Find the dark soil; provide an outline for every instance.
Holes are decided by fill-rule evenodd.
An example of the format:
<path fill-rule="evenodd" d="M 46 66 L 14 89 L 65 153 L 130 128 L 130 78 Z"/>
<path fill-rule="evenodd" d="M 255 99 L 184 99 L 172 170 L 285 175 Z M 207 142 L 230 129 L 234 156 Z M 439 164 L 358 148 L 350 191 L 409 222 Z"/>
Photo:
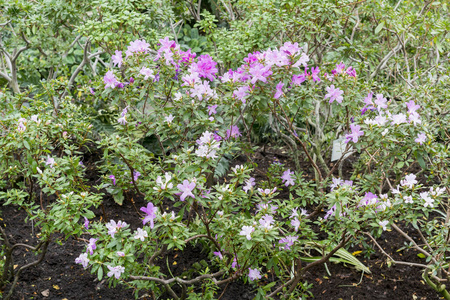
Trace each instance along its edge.
<path fill-rule="evenodd" d="M 305 280 L 314 285 L 310 290 L 315 299 L 440 299 L 437 293 L 424 283 L 419 268 L 400 265 L 388 267 L 385 258 L 378 250 L 369 259 L 357 256 L 372 272 L 372 274 L 363 274 L 350 266 L 327 263 L 329 274 L 323 265 L 313 268 L 306 273 Z M 90 299 L 135 299 L 133 291 L 122 286 L 109 287 L 105 280 L 98 282 L 95 276 L 75 263 L 75 258 L 84 251 L 85 241 L 55 236 L 48 249 L 48 253 L 42 263 L 23 272 L 14 293 L 13 299 L 53 299 L 57 300 Z M 0 224 L 6 231 L 12 243 L 24 243 L 35 245 L 37 240 L 35 231 L 31 222 L 24 223 L 25 215 L 24 211 L 11 206 L 1 207 Z M 141 225 L 137 210 L 145 204 L 143 198 L 127 195 L 123 205 L 119 206 L 111 198 L 104 201 L 104 209 L 108 214 L 105 218 L 125 221 L 134 229 Z M 161 267 L 167 269 L 168 264 L 173 274 L 180 274 L 190 268 L 194 262 L 208 261 L 207 254 L 202 252 L 200 246 L 191 246 L 184 250 L 182 256 L 175 251 L 169 252 L 167 261 L 160 261 Z M 424 263 L 424 259 L 419 258 L 416 252 L 411 250 L 397 251 L 405 242 L 391 232 L 385 232 L 379 240 L 381 247 L 395 259 L 411 262 Z M 287 168 L 296 169 L 289 159 L 286 151 L 272 149 L 256 152 L 252 160 L 259 165 L 254 175 L 258 179 L 266 179 L 266 170 L 276 158 Z M 220 288 L 215 296 L 225 300 L 253 299 L 255 295 L 254 287 L 247 285 L 238 280 Z M 19 267 L 37 259 L 27 249 L 20 247 L 14 251 L 15 263 Z M 97 158 L 94 154 L 87 157 L 84 163 L 90 172 L 89 177 L 93 184 L 98 184 L 98 175 L 93 164 Z M 232 165 L 241 164 L 247 160 L 242 155 Z M 95 211 L 98 218 L 104 218 L 102 209 Z M 147 294 L 140 293 L 140 299 L 153 299 Z M 356 245 L 350 251 L 364 250 L 360 246 Z M 351 165 L 346 164 L 344 173 L 348 172 Z M 167 294 L 158 299 L 171 299 Z M 311 178 L 311 174 L 304 175 Z"/>

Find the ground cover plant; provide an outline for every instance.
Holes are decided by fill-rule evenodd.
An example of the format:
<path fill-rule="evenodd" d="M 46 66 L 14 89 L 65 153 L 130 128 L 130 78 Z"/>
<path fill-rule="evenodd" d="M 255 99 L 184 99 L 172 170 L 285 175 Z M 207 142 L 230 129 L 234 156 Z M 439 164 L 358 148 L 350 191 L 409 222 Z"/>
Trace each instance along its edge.
<path fill-rule="evenodd" d="M 447 5 L 436 2 L 413 8 L 412 2 L 398 3 L 305 2 L 287 1 L 275 5 L 269 1 L 251 1 L 240 3 L 188 1 L 160 2 L 151 10 L 139 1 L 131 1 L 126 14 L 101 0 L 98 12 L 68 20 L 81 34 L 74 37 L 61 26 L 69 50 L 53 48 L 52 56 L 38 45 L 39 37 L 56 38 L 43 33 L 36 34 L 36 16 L 46 9 L 60 18 L 57 2 L 44 2 L 42 8 L 17 2 L 5 5 L 4 19 L 21 13 L 25 23 L 14 24 L 11 18 L 1 24 L 6 40 L 1 45 L 3 76 L 7 84 L 1 93 L 0 198 L 4 206 L 25 211 L 27 223 L 31 223 L 33 243 L 16 242 L 5 227 L 0 227 L 0 289 L 5 299 L 11 299 L 22 275 L 43 261 L 51 242 L 67 243 L 71 238 L 86 244 L 73 261 L 112 288 L 120 285 L 131 290 L 136 298 L 220 299 L 229 284 L 239 281 L 252 291 L 254 299 L 295 299 L 312 297 L 313 282 L 306 280 L 312 268 L 334 262 L 359 271 L 362 276 L 373 271 L 354 255 L 380 253 L 388 266 L 404 265 L 418 269 L 425 283 L 446 300 L 450 297 L 445 283 L 450 279 L 447 247 L 449 240 L 449 134 L 448 19 Z M 46 79 L 38 86 L 19 86 L 16 62 L 33 47 L 48 61 Z M 275 160 L 262 177 L 256 176 L 258 168 L 254 158 L 261 145 L 270 141 L 289 149 L 290 167 Z M 389 233 L 405 241 L 398 248 L 415 250 L 422 261 L 397 259 L 382 247 L 382 236 Z M 168 258 L 186 255 L 194 249 L 201 249 L 201 258 L 182 272 L 173 273 Z M 61 51 L 67 56 L 78 44 L 79 62 L 58 79 L 62 61 L 53 65 L 51 57 Z M 109 216 L 107 200 L 122 205 L 131 202 L 135 211 L 131 222 Z M 382 32 L 386 33 L 381 53 L 366 42 Z M 20 248 L 36 254 L 34 260 L 20 265 Z M 149 25 L 144 39 L 141 33 L 125 15 L 132 14 L 137 25 Z M 82 159 L 92 152 L 100 153 L 93 164 L 86 166 Z M 244 24 L 267 22 L 266 31 Z M 313 11 L 320 16 L 296 14 L 300 8 Z M 115 33 L 106 33 L 103 20 L 108 20 Z M 93 182 L 88 179 L 93 168 L 97 174 Z M 362 250 L 351 253 L 347 250 L 358 245 Z M 344 172 L 344 164 L 352 162 L 351 170 Z M 342 41 L 337 30 L 348 34 Z M 280 33 L 272 23 L 283 25 Z"/>

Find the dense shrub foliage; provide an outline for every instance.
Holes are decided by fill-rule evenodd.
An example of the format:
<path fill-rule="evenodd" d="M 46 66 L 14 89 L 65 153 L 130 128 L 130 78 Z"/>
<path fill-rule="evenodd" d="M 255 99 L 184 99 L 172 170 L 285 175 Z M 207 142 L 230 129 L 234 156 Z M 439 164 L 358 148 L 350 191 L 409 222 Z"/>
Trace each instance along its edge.
<path fill-rule="evenodd" d="M 55 233 L 86 240 L 86 250 L 74 261 L 114 286 L 120 284 L 134 289 L 136 297 L 149 292 L 155 299 L 165 292 L 175 299 L 215 299 L 220 286 L 240 279 L 257 291 L 256 299 L 295 299 L 311 297 L 303 277 L 308 269 L 328 261 L 341 262 L 367 273 L 371 271 L 345 249 L 351 244 L 363 244 L 367 255 L 376 250 L 384 254 L 388 264 L 407 264 L 420 268 L 426 283 L 450 300 L 445 284 L 450 278 L 447 258 L 449 239 L 449 109 L 449 17 L 447 4 L 438 2 L 392 1 L 147 1 L 47 1 L 8 1 L 0 6 L 0 74 L 4 87 L 0 93 L 0 203 L 23 209 L 38 231 L 38 244 L 12 244 L 4 227 L 0 226 L 0 292 L 9 300 L 23 272 L 42 261 Z M 122 206 L 126 193 L 144 198 L 147 204 L 137 210 L 135 218 L 143 221 L 136 229 L 122 220 L 99 218 L 92 211 L 110 198 Z M 274 161 L 267 172 L 267 180 L 256 180 L 252 155 L 259 145 L 270 142 L 288 148 L 295 170 Z M 198 244 L 210 259 L 177 277 L 157 263 L 175 249 L 180 251 Z M 426 259 L 423 264 L 395 260 L 376 242 L 386 229 L 395 232 Z M 91 150 L 102 153 L 95 170 L 101 175 L 95 187 L 87 181 L 83 155 Z M 38 255 L 32 264 L 15 266 L 14 248 L 27 247 Z M 342 167 L 346 160 L 353 161 L 353 174 L 343 176 Z M 232 163 L 237 156 L 247 156 L 246 164 Z M 410 236 L 413 230 L 421 236 L 419 243 Z"/>

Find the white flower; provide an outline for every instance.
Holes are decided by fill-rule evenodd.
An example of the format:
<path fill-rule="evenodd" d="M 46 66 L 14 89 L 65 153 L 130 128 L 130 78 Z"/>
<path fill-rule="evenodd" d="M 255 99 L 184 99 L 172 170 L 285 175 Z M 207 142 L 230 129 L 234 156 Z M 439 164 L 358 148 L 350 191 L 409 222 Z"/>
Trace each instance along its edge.
<path fill-rule="evenodd" d="M 165 121 L 169 124 L 171 124 L 174 119 L 173 115 L 171 113 L 170 115 L 165 117 Z"/>
<path fill-rule="evenodd" d="M 404 199 L 405 203 L 413 203 L 413 199 L 412 196 L 405 196 Z"/>
<path fill-rule="evenodd" d="M 400 184 L 402 185 L 400 186 L 409 186 L 407 187 L 411 188 L 416 184 L 419 182 L 416 179 L 416 175 L 412 174 L 408 174 L 410 175 L 406 175 L 404 180 L 401 180 Z"/>
<path fill-rule="evenodd" d="M 251 240 L 251 234 L 254 230 L 255 229 L 251 226 L 243 226 L 241 232 L 238 234 L 246 236 L 247 239 L 250 240 Z"/>
<path fill-rule="evenodd" d="M 434 201 L 430 196 L 429 198 L 429 193 L 427 192 L 422 192 L 421 194 L 420 192 L 420 196 L 424 201 L 425 199 L 424 207 L 426 207 L 430 206 L 432 209 L 434 206 Z"/>
<path fill-rule="evenodd" d="M 378 222 L 381 227 L 382 227 L 383 231 L 386 231 L 387 229 L 387 227 L 386 227 L 389 223 L 389 221 L 387 220 L 383 220 L 385 221 L 380 221 Z"/>
<path fill-rule="evenodd" d="M 79 257 L 75 259 L 75 263 L 80 264 L 82 264 L 83 268 L 86 269 L 90 260 L 89 260 L 87 256 L 89 255 L 86 253 L 81 253 Z"/>
<path fill-rule="evenodd" d="M 111 271 L 107 273 L 108 278 L 109 277 L 112 277 L 114 275 L 116 279 L 119 279 L 122 273 L 124 272 L 125 268 L 122 266 L 120 266 L 112 267 L 108 265 L 107 267 Z"/>
<path fill-rule="evenodd" d="M 141 239 L 139 240 L 144 241 L 145 238 L 148 237 L 148 233 L 144 230 L 140 228 L 138 228 L 136 233 L 134 237 L 136 239 Z"/>

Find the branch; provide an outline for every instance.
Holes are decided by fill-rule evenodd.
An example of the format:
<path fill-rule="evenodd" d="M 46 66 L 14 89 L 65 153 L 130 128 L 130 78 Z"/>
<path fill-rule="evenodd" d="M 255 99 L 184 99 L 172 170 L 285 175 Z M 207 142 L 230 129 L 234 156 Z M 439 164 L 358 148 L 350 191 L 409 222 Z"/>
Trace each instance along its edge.
<path fill-rule="evenodd" d="M 224 274 L 226 272 L 224 271 L 220 271 L 212 274 L 204 274 L 190 280 L 185 280 L 178 277 L 176 277 L 166 280 L 160 278 L 154 277 L 140 276 L 136 276 L 130 275 L 129 278 L 133 280 L 141 280 L 154 281 L 160 283 L 164 285 L 168 285 L 175 282 L 188 285 L 197 283 L 204 279 L 216 278 Z"/>

